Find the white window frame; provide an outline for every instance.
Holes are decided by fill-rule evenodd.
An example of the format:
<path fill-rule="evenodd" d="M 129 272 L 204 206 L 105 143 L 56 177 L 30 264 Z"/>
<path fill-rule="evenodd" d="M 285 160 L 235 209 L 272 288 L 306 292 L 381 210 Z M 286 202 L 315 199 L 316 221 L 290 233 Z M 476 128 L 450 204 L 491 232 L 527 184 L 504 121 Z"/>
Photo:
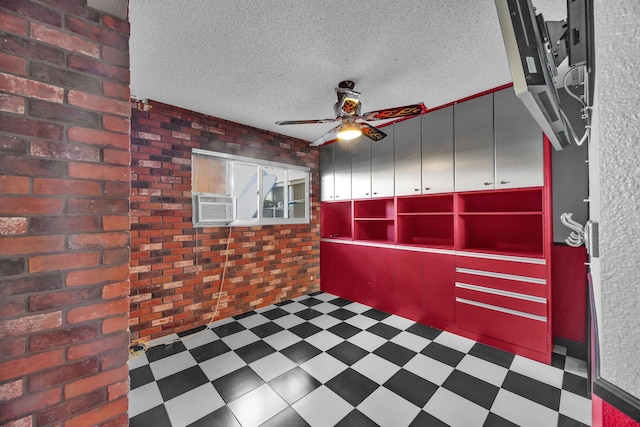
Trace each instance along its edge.
<path fill-rule="evenodd" d="M 264 160 L 193 148 L 192 155 L 205 156 L 226 160 L 225 172 L 227 181 L 225 196 L 232 196 L 236 193 L 234 183 L 233 164 L 239 164 L 257 167 L 256 217 L 249 219 L 238 219 L 237 201 L 234 196 L 234 210 L 233 221 L 227 225 L 233 226 L 279 225 L 288 224 L 310 224 L 310 201 L 311 175 L 309 167 L 295 165 Z M 288 179 L 290 171 L 303 172 L 305 181 L 304 196 L 305 216 L 290 218 L 288 208 L 282 209 L 283 217 L 264 217 L 263 204 L 266 197 L 263 186 L 264 167 L 271 168 L 277 168 L 284 171 L 284 199 L 283 206 L 287 207 L 294 202 L 289 200 Z M 197 222 L 195 204 L 192 206 L 194 227 L 205 227 L 212 226 L 205 223 Z M 210 194 L 193 191 L 193 186 L 195 181 L 194 176 L 198 171 L 194 171 L 194 164 L 192 159 L 192 194 L 194 198 L 198 195 L 205 195 Z"/>

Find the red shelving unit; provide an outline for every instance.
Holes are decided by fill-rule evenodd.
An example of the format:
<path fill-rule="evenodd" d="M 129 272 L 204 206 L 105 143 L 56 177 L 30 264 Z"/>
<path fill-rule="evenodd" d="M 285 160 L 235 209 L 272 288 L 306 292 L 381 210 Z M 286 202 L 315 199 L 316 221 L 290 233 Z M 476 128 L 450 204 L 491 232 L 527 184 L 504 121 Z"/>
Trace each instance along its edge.
<path fill-rule="evenodd" d="M 543 188 L 537 188 L 521 190 L 502 190 L 466 193 L 457 193 L 457 211 L 456 250 L 489 252 L 520 256 L 539 257 L 544 256 L 544 231 Z"/>
<path fill-rule="evenodd" d="M 432 195 L 397 198 L 397 215 L 398 243 L 402 244 L 446 248 L 454 248 L 454 222 L 453 195 L 448 193 L 443 195 Z"/>
<path fill-rule="evenodd" d="M 339 202 L 323 202 L 321 205 L 321 237 L 326 238 L 352 239 L 352 201 L 341 201 Z"/>
<path fill-rule="evenodd" d="M 353 227 L 355 240 L 376 241 L 391 243 L 395 243 L 395 198 L 382 198 L 376 199 L 355 200 L 354 203 Z"/>

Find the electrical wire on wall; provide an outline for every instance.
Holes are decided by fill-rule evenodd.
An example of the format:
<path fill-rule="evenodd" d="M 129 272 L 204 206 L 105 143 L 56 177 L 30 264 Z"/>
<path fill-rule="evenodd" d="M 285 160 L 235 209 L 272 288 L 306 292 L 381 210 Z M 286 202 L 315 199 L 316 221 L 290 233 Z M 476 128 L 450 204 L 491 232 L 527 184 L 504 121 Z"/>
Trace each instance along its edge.
<path fill-rule="evenodd" d="M 578 138 L 571 125 L 569 120 L 563 110 L 560 110 L 564 120 L 567 124 L 572 137 L 575 143 L 580 147 L 590 137 L 591 123 L 591 114 L 592 106 L 587 105 L 587 101 L 589 100 L 589 75 L 586 65 L 579 65 L 568 70 L 563 77 L 563 84 L 565 92 L 581 104 L 581 110 L 583 111 L 582 118 L 586 123 L 585 126 L 585 131 L 582 137 Z M 568 78 L 576 69 L 579 73 L 581 68 L 584 68 L 584 82 L 582 83 L 584 87 L 584 93 L 582 97 L 577 95 L 568 88 Z"/>
<path fill-rule="evenodd" d="M 229 231 L 227 236 L 225 250 L 225 256 L 216 304 L 211 318 L 204 328 L 195 333 L 183 337 L 160 343 L 151 346 L 143 340 L 132 342 L 129 347 L 130 359 L 134 358 L 147 352 L 151 348 L 170 345 L 182 339 L 188 339 L 196 336 L 206 330 L 210 329 L 218 312 L 225 282 L 229 253 L 229 249 L 232 231 L 232 227 L 228 226 Z M 198 244 L 198 228 L 195 227 L 196 248 Z M 196 250 L 196 265 L 197 267 L 198 256 Z"/>
<path fill-rule="evenodd" d="M 220 279 L 220 286 L 218 290 L 218 298 L 210 320 L 205 327 L 195 333 L 182 337 L 184 339 L 193 337 L 206 330 L 211 328 L 214 320 L 218 314 L 218 310 L 220 309 L 220 301 L 222 298 L 222 292 L 224 288 L 225 280 L 227 272 L 227 265 L 229 261 L 229 245 L 231 241 L 231 233 L 232 227 L 228 226 L 229 230 L 225 250 L 224 263 L 222 267 L 222 275 Z M 176 338 L 176 339 L 151 346 L 146 342 L 141 340 L 132 342 L 129 346 L 129 359 L 133 358 L 145 353 L 151 348 L 165 345 L 169 345 L 180 340 L 180 338 Z M 195 239 L 196 239 L 195 250 L 195 256 L 194 275 L 197 273 L 199 245 L 198 230 L 199 227 L 194 227 Z M 194 184 L 193 188 L 198 188 L 198 174 L 195 174 L 194 179 Z"/>

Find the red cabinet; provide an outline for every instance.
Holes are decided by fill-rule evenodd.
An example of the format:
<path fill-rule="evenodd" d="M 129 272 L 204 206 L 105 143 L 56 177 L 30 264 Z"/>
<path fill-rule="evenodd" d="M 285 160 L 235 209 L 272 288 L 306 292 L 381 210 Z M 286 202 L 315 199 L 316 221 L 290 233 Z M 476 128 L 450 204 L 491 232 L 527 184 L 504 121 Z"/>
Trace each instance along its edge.
<path fill-rule="evenodd" d="M 454 285 L 455 273 L 455 255 L 432 253 L 423 253 L 423 305 L 424 309 L 423 318 L 424 323 L 443 329 L 445 329 L 450 325 L 455 323 L 455 289 Z"/>
<path fill-rule="evenodd" d="M 371 248 L 367 246 L 353 245 L 349 246 L 343 245 L 341 255 L 338 259 L 338 271 L 343 271 L 347 272 L 342 281 L 342 287 L 347 289 L 346 298 L 352 301 L 359 302 L 368 305 L 373 305 L 371 282 L 374 273 L 371 268 Z"/>
<path fill-rule="evenodd" d="M 328 242 L 322 241 L 320 243 L 320 286 L 322 291 L 336 295 L 340 295 L 336 278 L 336 244 Z"/>
<path fill-rule="evenodd" d="M 374 307 L 382 311 L 390 313 L 397 313 L 398 306 L 397 299 L 398 288 L 396 285 L 396 249 L 377 247 L 369 247 L 371 256 L 370 262 L 366 264 L 366 268 L 371 271 L 370 282 L 371 299 Z"/>
<path fill-rule="evenodd" d="M 415 321 L 422 321 L 423 315 L 423 253 L 409 250 L 396 250 L 396 294 L 397 314 Z"/>
<path fill-rule="evenodd" d="M 352 201 L 341 201 L 339 202 L 325 202 L 321 204 L 321 237 L 326 238 L 341 238 L 352 239 Z"/>
<path fill-rule="evenodd" d="M 544 189 L 540 187 L 515 190 L 480 191 L 457 194 L 457 217 L 456 250 L 470 250 L 522 256 L 543 257 L 546 252 L 544 246 L 548 245 L 545 233 Z"/>
<path fill-rule="evenodd" d="M 366 264 L 368 261 L 368 248 L 356 245 L 335 243 L 331 243 L 333 247 L 334 260 L 333 258 L 335 275 L 334 279 L 336 294 L 346 299 L 353 301 L 360 301 L 365 290 L 368 286 L 369 276 L 369 270 Z M 323 281 L 322 275 L 320 280 Z"/>
<path fill-rule="evenodd" d="M 442 329 L 448 330 L 541 361 L 549 362 L 552 350 L 550 264 L 550 239 L 549 194 L 545 186 L 521 189 L 496 190 L 413 196 L 392 197 L 323 203 L 321 209 L 321 290 Z"/>
<path fill-rule="evenodd" d="M 486 254 L 465 254 L 456 258 L 455 289 L 456 325 L 462 329 L 534 351 L 526 355 L 548 362 L 552 348 L 550 323 L 546 259 L 513 258 L 493 259 Z"/>

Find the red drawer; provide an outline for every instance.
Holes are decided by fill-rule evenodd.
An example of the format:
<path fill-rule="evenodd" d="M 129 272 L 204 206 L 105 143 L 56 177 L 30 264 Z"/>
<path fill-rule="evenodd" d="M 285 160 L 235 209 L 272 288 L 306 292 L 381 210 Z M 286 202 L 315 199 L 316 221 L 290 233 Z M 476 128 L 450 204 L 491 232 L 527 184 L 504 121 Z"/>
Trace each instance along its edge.
<path fill-rule="evenodd" d="M 456 256 L 456 267 L 506 274 L 543 279 L 546 279 L 546 264 L 540 264 L 525 262 L 501 260 L 482 258 L 467 256 Z"/>
<path fill-rule="evenodd" d="M 456 282 L 464 283 L 513 292 L 540 297 L 547 298 L 547 286 L 544 284 L 528 282 L 509 278 L 495 277 L 484 275 L 479 270 L 477 273 L 456 271 Z"/>
<path fill-rule="evenodd" d="M 507 295 L 501 295 L 481 290 L 465 288 L 466 287 L 456 286 L 456 297 L 504 308 L 518 311 L 544 317 L 547 318 L 547 307 L 546 300 L 542 301 L 534 301 Z"/>
<path fill-rule="evenodd" d="M 479 307 L 468 303 L 456 300 L 456 323 L 461 328 L 490 337 L 543 353 L 547 353 L 547 322 L 528 318 L 483 307 Z"/>

